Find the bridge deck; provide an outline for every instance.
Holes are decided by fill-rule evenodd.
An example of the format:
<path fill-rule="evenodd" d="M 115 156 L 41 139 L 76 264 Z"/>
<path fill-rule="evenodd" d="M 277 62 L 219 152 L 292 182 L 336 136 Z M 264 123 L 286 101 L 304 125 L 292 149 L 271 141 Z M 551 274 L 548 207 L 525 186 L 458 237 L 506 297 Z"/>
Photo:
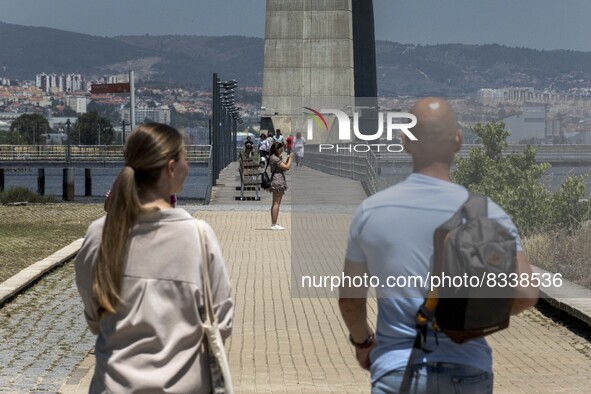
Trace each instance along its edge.
<path fill-rule="evenodd" d="M 347 339 L 347 330 L 341 320 L 335 298 L 292 298 L 292 262 L 294 257 L 303 253 L 314 258 L 316 263 L 328 268 L 341 267 L 353 205 L 361 201 L 363 194 L 358 182 L 339 179 L 303 167 L 295 168 L 288 180 L 292 189 L 285 197 L 292 202 L 291 207 L 284 205 L 279 221 L 287 228 L 282 233 L 269 230 L 269 196 L 264 195 L 262 202 L 237 202 L 229 198 L 237 192 L 233 180 L 237 170 L 231 166 L 223 170 L 221 179 L 227 180 L 224 186 L 218 186 L 217 197 L 213 206 L 187 207 L 196 216 L 209 222 L 216 231 L 231 277 L 236 307 L 233 334 L 228 344 L 229 358 L 238 393 L 311 393 L 326 392 L 357 393 L 369 391 L 369 375 L 358 367 Z M 510 328 L 491 337 L 490 342 L 494 351 L 495 392 L 506 393 L 531 392 L 587 392 L 591 384 L 591 353 L 587 341 L 533 309 L 513 319 Z M 93 372 L 93 356 L 89 356 L 69 375 L 61 393 L 86 392 Z M 370 300 L 369 319 L 376 320 L 376 303 Z M 83 324 L 82 309 L 71 308 Z M 43 297 L 44 305 L 64 302 Z M 23 305 L 23 316 L 29 313 L 31 305 Z M 60 297 L 63 292 L 57 288 L 55 297 Z M 69 291 L 69 297 L 76 297 L 75 291 Z M 44 325 L 42 316 L 36 326 Z M 71 287 L 72 280 L 63 280 Z"/>

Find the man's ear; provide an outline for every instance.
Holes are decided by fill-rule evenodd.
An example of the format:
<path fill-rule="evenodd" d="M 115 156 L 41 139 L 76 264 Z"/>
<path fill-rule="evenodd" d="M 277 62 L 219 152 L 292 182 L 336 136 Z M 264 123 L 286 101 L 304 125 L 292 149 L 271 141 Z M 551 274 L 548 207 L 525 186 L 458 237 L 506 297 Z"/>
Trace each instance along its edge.
<path fill-rule="evenodd" d="M 461 128 L 459 128 L 456 133 L 455 140 L 455 152 L 457 152 L 461 149 L 463 137 L 463 133 Z"/>
<path fill-rule="evenodd" d="M 401 141 L 401 145 L 403 146 L 405 152 L 410 153 L 408 154 L 412 153 L 412 145 L 410 142 L 409 138 L 403 133 L 401 133 L 400 137 Z"/>

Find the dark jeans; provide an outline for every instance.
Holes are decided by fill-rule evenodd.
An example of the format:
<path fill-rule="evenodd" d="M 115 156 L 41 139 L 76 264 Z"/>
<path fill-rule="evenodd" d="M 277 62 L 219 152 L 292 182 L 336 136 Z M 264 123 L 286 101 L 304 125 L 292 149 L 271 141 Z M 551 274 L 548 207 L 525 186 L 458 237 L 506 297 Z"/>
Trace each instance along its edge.
<path fill-rule="evenodd" d="M 424 364 L 415 365 L 412 378 L 409 392 L 413 394 L 451 393 L 474 394 L 492 394 L 493 390 L 493 374 L 471 366 L 452 363 L 433 362 Z M 404 368 L 390 372 L 383 376 L 372 385 L 372 394 L 383 394 L 398 393 L 400 388 L 404 373 Z"/>

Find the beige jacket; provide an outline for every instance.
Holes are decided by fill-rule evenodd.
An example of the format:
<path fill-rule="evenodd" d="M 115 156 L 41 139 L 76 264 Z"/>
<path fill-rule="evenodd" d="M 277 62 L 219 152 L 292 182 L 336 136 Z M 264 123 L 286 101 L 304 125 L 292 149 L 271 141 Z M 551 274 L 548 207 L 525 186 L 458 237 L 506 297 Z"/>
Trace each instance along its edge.
<path fill-rule="evenodd" d="M 117 313 L 99 318 L 99 308 L 92 294 L 92 272 L 97 258 L 105 217 L 92 223 L 75 261 L 76 281 L 84 306 L 84 313 L 91 331 L 98 336 L 96 343 L 96 369 L 90 389 L 91 393 L 113 393 L 152 392 L 177 393 L 210 392 L 210 385 L 207 358 L 203 351 L 204 336 L 199 312 L 203 305 L 201 286 L 201 247 L 194 219 L 183 209 L 169 209 L 142 216 L 132 231 L 121 291 L 122 302 L 117 306 Z M 230 294 L 231 287 L 219 245 L 211 227 L 204 222 L 203 226 L 211 259 L 209 270 L 215 307 L 223 337 L 229 336 L 232 328 L 233 304 Z"/>

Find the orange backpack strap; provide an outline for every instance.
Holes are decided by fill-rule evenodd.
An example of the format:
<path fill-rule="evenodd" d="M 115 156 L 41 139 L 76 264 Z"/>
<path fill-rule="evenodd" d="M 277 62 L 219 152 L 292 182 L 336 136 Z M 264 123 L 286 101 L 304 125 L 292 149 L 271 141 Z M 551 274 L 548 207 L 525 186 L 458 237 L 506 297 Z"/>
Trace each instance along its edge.
<path fill-rule="evenodd" d="M 405 370 L 399 393 L 409 393 L 414 361 L 420 352 L 429 353 L 435 350 L 438 345 L 437 333 L 438 329 L 435 317 L 435 313 L 439 300 L 439 289 L 429 289 L 427 296 L 417 312 L 416 317 L 416 334 L 414 343 Z M 440 227 L 434 232 L 434 264 L 432 272 L 432 276 L 440 276 L 442 271 L 444 243 L 449 233 L 449 229 Z M 427 328 L 430 321 L 435 335 L 436 345 L 433 349 L 426 348 Z"/>

